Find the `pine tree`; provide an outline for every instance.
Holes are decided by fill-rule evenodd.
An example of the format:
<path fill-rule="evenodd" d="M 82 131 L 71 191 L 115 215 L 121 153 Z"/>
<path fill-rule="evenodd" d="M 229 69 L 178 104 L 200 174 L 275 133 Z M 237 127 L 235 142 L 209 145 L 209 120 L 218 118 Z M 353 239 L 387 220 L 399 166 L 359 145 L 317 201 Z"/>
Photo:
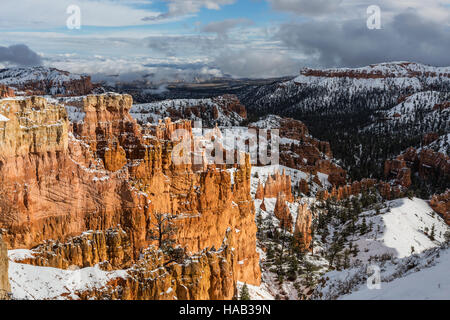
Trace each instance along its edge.
<path fill-rule="evenodd" d="M 242 288 L 241 287 L 240 296 L 240 300 L 251 300 L 248 288 L 246 283 L 245 282 Z"/>
<path fill-rule="evenodd" d="M 435 226 L 433 223 L 430 236 L 430 238 L 433 242 L 435 239 Z"/>

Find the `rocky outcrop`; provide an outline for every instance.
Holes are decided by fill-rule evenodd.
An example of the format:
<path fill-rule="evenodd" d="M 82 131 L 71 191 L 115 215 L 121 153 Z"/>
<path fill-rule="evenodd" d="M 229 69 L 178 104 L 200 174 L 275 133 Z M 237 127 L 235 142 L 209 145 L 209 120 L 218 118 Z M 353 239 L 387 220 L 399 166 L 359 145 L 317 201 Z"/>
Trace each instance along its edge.
<path fill-rule="evenodd" d="M 387 160 L 385 163 L 384 172 L 386 179 L 393 180 L 397 184 L 407 188 L 411 185 L 411 175 L 417 173 L 419 177 L 425 180 L 431 181 L 439 179 L 447 179 L 450 174 L 450 157 L 447 155 L 433 150 L 429 148 L 424 147 L 420 150 L 416 150 L 415 148 L 410 148 L 393 160 Z"/>
<path fill-rule="evenodd" d="M 310 190 L 308 182 L 304 179 L 300 179 L 299 184 L 299 191 L 305 195 L 308 195 L 310 192 Z"/>
<path fill-rule="evenodd" d="M 4 98 L 15 97 L 15 94 L 13 89 L 6 86 L 0 84 L 0 99 Z"/>
<path fill-rule="evenodd" d="M 55 68 L 50 68 L 40 66 L 36 67 L 27 67 L 4 69 L 0 70 L 0 84 L 3 83 L 20 91 L 21 95 L 32 95 L 73 96 L 89 95 L 96 86 L 91 81 L 91 77 L 86 75 L 80 75 L 72 74 L 66 71 L 59 70 Z"/>
<path fill-rule="evenodd" d="M 27 258 L 23 260 L 15 260 L 15 262 L 74 270 L 78 267 L 89 267 L 98 264 L 104 270 L 122 270 L 116 278 L 112 278 L 102 286 L 92 286 L 93 289 L 79 289 L 71 295 L 65 295 L 60 298 L 71 299 L 74 295 L 82 299 L 97 300 L 111 299 L 130 300 L 231 300 L 236 293 L 236 289 L 238 262 L 235 247 L 235 230 L 228 229 L 222 245 L 217 249 L 205 249 L 189 257 L 183 257 L 175 260 L 154 246 L 150 246 L 142 250 L 138 258 L 132 259 L 130 243 L 126 233 L 118 228 L 105 231 L 91 231 L 74 238 L 63 244 L 55 242 L 47 242 L 31 251 L 35 258 Z"/>
<path fill-rule="evenodd" d="M 277 169 L 274 175 L 269 175 L 266 180 L 264 186 L 259 182 L 258 183 L 257 191 L 256 192 L 255 199 L 274 198 L 278 197 L 279 194 L 282 193 L 284 194 L 286 201 L 293 202 L 294 200 L 292 193 L 291 180 L 290 176 L 286 175 L 285 169 L 281 175 Z"/>
<path fill-rule="evenodd" d="M 235 126 L 240 125 L 243 121 L 247 119 L 247 114 L 246 109 L 235 95 L 225 95 L 207 99 L 184 99 L 168 100 L 144 104 L 137 104 L 133 106 L 131 113 L 142 126 L 148 123 L 156 124 L 161 119 L 168 117 L 175 121 L 183 119 L 188 119 L 196 121 L 202 121 L 202 127 L 212 128 L 216 125 L 223 126 Z"/>
<path fill-rule="evenodd" d="M 293 220 L 291 213 L 287 204 L 287 200 L 285 194 L 281 192 L 280 192 L 277 197 L 277 198 L 274 210 L 274 215 L 279 219 L 280 223 L 280 227 L 288 231 L 288 232 L 292 232 Z"/>
<path fill-rule="evenodd" d="M 59 241 L 47 240 L 42 244 L 32 249 L 33 258 L 27 258 L 23 260 L 15 260 L 15 262 L 47 267 L 66 269 L 70 267 L 76 266 L 80 268 L 91 267 L 100 264 L 103 270 L 113 270 L 129 268 L 134 263 L 134 257 L 131 242 L 126 232 L 121 229 L 109 229 L 105 231 L 88 231 L 77 237 L 74 237 L 63 243 Z"/>
<path fill-rule="evenodd" d="M 160 137 L 143 135 L 140 127 L 129 114 L 132 102 L 131 97 L 125 95 L 105 94 L 63 100 L 67 108 L 49 103 L 43 98 L 32 98 L 0 101 L 0 113 L 10 120 L 0 124 L 0 169 L 0 226 L 3 230 L 5 241 L 13 248 L 30 248 L 50 239 L 63 243 L 87 230 L 106 230 L 120 226 L 128 236 L 134 260 L 142 250 L 155 242 L 148 236 L 155 220 L 155 213 L 170 213 L 176 216 L 177 232 L 174 239 L 190 253 L 199 252 L 207 248 L 220 248 L 228 228 L 235 230 L 235 237 L 240 244 L 234 254 L 239 263 L 235 272 L 238 281 L 259 285 L 260 280 L 259 257 L 256 251 L 256 225 L 254 219 L 254 206 L 250 193 L 250 160 L 248 155 L 230 171 L 223 167 L 204 164 L 197 167 L 190 164 L 175 165 L 171 154 L 180 141 L 167 139 L 175 126 L 189 128 L 188 122 L 166 122 L 158 128 L 146 128 L 150 131 L 160 130 Z M 95 262 L 104 256 L 101 244 L 109 241 L 95 238 L 95 233 L 92 238 L 100 245 L 61 246 L 61 257 L 51 263 L 63 266 L 80 260 L 85 253 L 96 251 L 87 261 Z M 66 252 L 79 252 L 69 259 Z"/>
<path fill-rule="evenodd" d="M 401 186 L 394 183 L 393 184 L 382 181 L 379 181 L 375 179 L 364 179 L 360 181 L 354 181 L 353 183 L 338 187 L 339 188 L 333 187 L 330 192 L 327 190 L 319 191 L 317 194 L 317 198 L 322 200 L 333 199 L 338 201 L 343 200 L 348 198 L 368 191 L 371 189 L 377 189 L 382 197 L 388 200 L 398 198 L 404 195 L 405 188 L 402 188 Z"/>
<path fill-rule="evenodd" d="M 309 250 L 312 239 L 311 224 L 312 226 L 312 214 L 308 207 L 307 203 L 300 203 L 298 207 L 297 216 L 295 224 L 294 238 L 295 237 L 299 243 L 300 249 Z"/>
<path fill-rule="evenodd" d="M 151 300 L 231 300 L 236 294 L 236 284 L 237 278 L 236 269 L 238 264 L 234 249 L 234 241 L 232 231 L 228 230 L 227 235 L 222 245 L 219 249 L 204 250 L 196 255 L 186 260 L 182 264 L 178 263 L 167 264 L 167 257 L 159 250 L 154 247 L 150 247 L 144 250 L 139 260 L 127 272 L 127 276 L 111 280 L 104 288 L 84 291 L 76 294 L 83 299 L 90 299 Z"/>
<path fill-rule="evenodd" d="M 435 211 L 442 215 L 446 223 L 450 225 L 450 189 L 447 189 L 446 192 L 439 195 L 434 195 L 430 201 L 430 205 L 433 209 Z"/>
<path fill-rule="evenodd" d="M 249 124 L 249 128 L 270 129 L 279 129 L 280 143 L 279 149 L 280 153 L 279 161 L 282 165 L 315 175 L 320 172 L 328 175 L 329 182 L 334 185 L 344 185 L 346 182 L 346 171 L 331 161 L 333 155 L 329 143 L 315 139 L 310 135 L 307 127 L 303 122 L 289 118 L 283 118 L 271 115 L 256 122 Z"/>
<path fill-rule="evenodd" d="M 423 138 L 422 139 L 422 144 L 425 145 L 425 146 L 430 144 L 435 141 L 440 137 L 438 133 L 432 132 L 430 133 L 424 134 Z"/>
<path fill-rule="evenodd" d="M 351 69 L 325 69 L 325 70 L 305 68 L 300 71 L 301 75 L 309 77 L 341 78 L 360 79 L 381 79 L 401 77 L 406 77 L 410 78 L 415 77 L 435 77 L 442 76 L 440 77 L 450 78 L 450 73 L 447 68 L 442 68 L 443 72 L 438 68 L 434 68 L 426 66 L 411 62 L 393 62 L 391 63 L 374 64 L 367 67 Z"/>
<path fill-rule="evenodd" d="M 10 299 L 9 298 L 9 294 L 11 291 L 8 274 L 8 268 L 9 264 L 8 257 L 7 248 L 6 244 L 2 241 L 2 238 L 0 234 L 0 300 Z"/>

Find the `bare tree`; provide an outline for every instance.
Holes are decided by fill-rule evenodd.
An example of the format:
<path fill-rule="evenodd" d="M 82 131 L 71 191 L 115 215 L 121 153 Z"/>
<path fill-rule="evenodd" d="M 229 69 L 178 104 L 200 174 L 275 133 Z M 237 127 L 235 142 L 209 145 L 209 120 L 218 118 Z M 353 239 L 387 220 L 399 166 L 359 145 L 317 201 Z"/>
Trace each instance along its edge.
<path fill-rule="evenodd" d="M 175 247 L 175 242 L 174 237 L 178 229 L 173 221 L 176 217 L 175 215 L 167 213 L 157 213 L 153 214 L 155 218 L 147 235 L 147 239 L 157 241 L 159 249 L 163 251 L 167 256 L 168 254 L 169 260 L 164 264 L 166 265 L 172 262 L 181 262 L 185 257 L 185 250 L 180 247 Z"/>

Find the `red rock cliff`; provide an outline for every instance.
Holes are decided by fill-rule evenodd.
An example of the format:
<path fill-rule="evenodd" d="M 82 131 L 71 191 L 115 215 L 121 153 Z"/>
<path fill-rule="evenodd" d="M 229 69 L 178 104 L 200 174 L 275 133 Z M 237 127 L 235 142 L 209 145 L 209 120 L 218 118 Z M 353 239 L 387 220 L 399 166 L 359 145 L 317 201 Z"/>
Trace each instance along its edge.
<path fill-rule="evenodd" d="M 250 195 L 250 164 L 249 157 L 236 166 L 233 180 L 229 171 L 211 166 L 205 171 L 198 171 L 189 165 L 176 166 L 172 161 L 171 152 L 177 143 L 173 141 L 142 136 L 140 128 L 128 113 L 132 102 L 131 97 L 112 94 L 98 96 L 88 96 L 67 101 L 70 118 L 74 116 L 73 125 L 69 123 L 67 112 L 63 106 L 50 104 L 44 98 L 33 98 L 10 101 L 0 101 L 0 113 L 11 120 L 0 124 L 0 219 L 0 227 L 4 229 L 4 238 L 12 248 L 29 248 L 50 239 L 63 241 L 69 237 L 78 235 L 87 230 L 106 230 L 120 225 L 129 237 L 131 250 L 135 260 L 141 250 L 153 242 L 148 236 L 156 212 L 171 213 L 177 216 L 176 223 L 181 225 L 175 239 L 192 254 L 211 247 L 220 248 L 229 227 L 234 231 L 236 240 L 235 256 L 238 262 L 236 269 L 236 279 L 252 284 L 260 284 L 259 256 L 256 252 L 256 231 L 253 202 Z"/>

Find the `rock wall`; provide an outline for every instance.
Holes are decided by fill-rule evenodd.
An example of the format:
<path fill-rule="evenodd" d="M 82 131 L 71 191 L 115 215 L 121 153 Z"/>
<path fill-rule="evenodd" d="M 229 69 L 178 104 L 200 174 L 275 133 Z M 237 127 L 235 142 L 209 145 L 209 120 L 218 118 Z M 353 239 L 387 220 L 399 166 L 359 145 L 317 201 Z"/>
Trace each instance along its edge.
<path fill-rule="evenodd" d="M 314 138 L 310 135 L 307 127 L 303 122 L 289 118 L 283 118 L 275 116 L 269 116 L 269 118 L 249 125 L 250 129 L 255 127 L 263 129 L 278 129 L 280 138 L 280 164 L 315 175 L 319 172 L 329 175 L 328 181 L 334 185 L 344 185 L 346 182 L 346 171 L 334 163 L 330 160 L 333 156 L 329 142 L 320 141 Z"/>
<path fill-rule="evenodd" d="M 415 148 L 409 148 L 395 159 L 386 161 L 385 163 L 384 172 L 386 179 L 393 180 L 396 182 L 395 183 L 407 188 L 411 185 L 411 175 L 417 173 L 419 177 L 425 180 L 434 180 L 450 177 L 450 157 L 447 155 L 425 147 L 420 150 L 416 150 Z"/>
<path fill-rule="evenodd" d="M 1 124 L 4 133 L 0 136 L 0 226 L 3 230 L 4 238 L 11 248 L 30 248 L 50 239 L 62 242 L 87 230 L 106 230 L 120 225 L 128 236 L 133 257 L 137 258 L 142 249 L 154 244 L 148 234 L 157 213 L 171 213 L 177 216 L 175 223 L 179 226 L 175 241 L 192 253 L 199 252 L 207 248 L 220 248 L 228 227 L 232 229 L 239 244 L 234 255 L 239 262 L 235 274 L 240 281 L 258 285 L 260 281 L 259 257 L 256 251 L 256 225 L 254 219 L 254 205 L 250 195 L 250 160 L 248 155 L 231 172 L 221 167 L 207 166 L 175 165 L 172 160 L 172 153 L 178 142 L 165 139 L 173 126 L 165 123 L 160 137 L 142 135 L 140 126 L 132 119 L 128 112 L 132 103 L 131 97 L 126 95 L 107 94 L 70 99 L 65 101 L 69 115 L 63 107 L 49 103 L 43 98 L 32 98 L 0 101 L 0 113 L 11 120 Z M 70 246 L 60 250 L 61 258 L 54 263 L 63 266 L 69 262 L 63 252 L 72 250 Z M 95 246 L 98 256 L 102 255 L 101 239 L 99 248 Z M 171 123 L 175 126 L 187 126 L 188 122 Z M 78 256 L 84 254 L 82 249 L 75 249 Z M 94 254 L 92 261 L 98 261 Z"/>
<path fill-rule="evenodd" d="M 319 191 L 317 194 L 317 198 L 320 199 L 325 200 L 333 198 L 336 200 L 340 201 L 359 194 L 363 192 L 366 192 L 373 188 L 378 190 L 383 198 L 389 200 L 400 197 L 404 195 L 405 188 L 399 185 L 394 183 L 392 184 L 374 179 L 364 179 L 360 181 L 354 181 L 353 183 L 338 187 L 333 187 L 330 192 L 327 190 Z"/>
<path fill-rule="evenodd" d="M 12 291 L 11 290 L 8 275 L 8 266 L 9 264 L 8 259 L 7 248 L 6 244 L 2 241 L 2 238 L 0 234 L 0 300 L 10 299 L 8 294 Z"/>
<path fill-rule="evenodd" d="M 124 275 L 111 280 L 103 287 L 76 292 L 75 295 L 82 299 L 156 300 L 231 300 L 236 293 L 236 288 L 238 264 L 234 231 L 228 229 L 222 244 L 218 249 L 206 249 L 192 256 L 184 258 L 182 262 L 171 262 L 170 258 L 154 246 L 150 246 L 142 250 L 139 258 L 133 259 L 127 234 L 122 229 L 110 229 L 105 232 L 99 231 L 84 233 L 80 236 L 71 239 L 64 244 L 52 241 L 48 241 L 32 250 L 34 257 L 14 262 L 67 269 L 69 267 L 88 267 L 99 264 L 102 270 L 125 270 Z"/>
<path fill-rule="evenodd" d="M 290 176 L 286 175 L 285 170 L 282 171 L 284 172 L 280 175 L 279 171 L 277 170 L 274 175 L 269 175 L 263 186 L 259 181 L 255 197 L 255 199 L 263 200 L 265 198 L 277 198 L 280 192 L 285 195 L 286 201 L 293 202 L 294 198 L 292 194 L 291 180 Z"/>
<path fill-rule="evenodd" d="M 71 238 L 63 243 L 59 241 L 47 240 L 42 244 L 32 249 L 33 258 L 27 258 L 23 260 L 15 260 L 15 262 L 47 267 L 66 269 L 73 266 L 81 268 L 90 267 L 100 264 L 103 270 L 113 270 L 129 268 L 134 262 L 134 257 L 131 242 L 127 233 L 121 229 L 109 229 L 105 231 L 88 231 L 79 236 Z"/>
<path fill-rule="evenodd" d="M 13 89 L 6 86 L 0 84 L 0 99 L 5 98 L 11 97 L 15 97 L 15 94 Z"/>
<path fill-rule="evenodd" d="M 222 245 L 219 249 L 204 250 L 182 264 L 174 263 L 166 265 L 166 257 L 153 247 L 146 249 L 139 260 L 127 272 L 129 276 L 111 280 L 105 288 L 80 292 L 76 294 L 83 299 L 89 299 L 152 300 L 231 300 L 237 293 L 236 283 L 237 279 L 236 269 L 238 264 L 234 250 L 235 246 L 232 232 L 230 229 Z"/>
<path fill-rule="evenodd" d="M 431 200 L 430 202 L 430 206 L 437 212 L 442 215 L 446 223 L 450 225 L 450 190 L 449 188 L 446 192 L 439 195 L 434 195 Z"/>

